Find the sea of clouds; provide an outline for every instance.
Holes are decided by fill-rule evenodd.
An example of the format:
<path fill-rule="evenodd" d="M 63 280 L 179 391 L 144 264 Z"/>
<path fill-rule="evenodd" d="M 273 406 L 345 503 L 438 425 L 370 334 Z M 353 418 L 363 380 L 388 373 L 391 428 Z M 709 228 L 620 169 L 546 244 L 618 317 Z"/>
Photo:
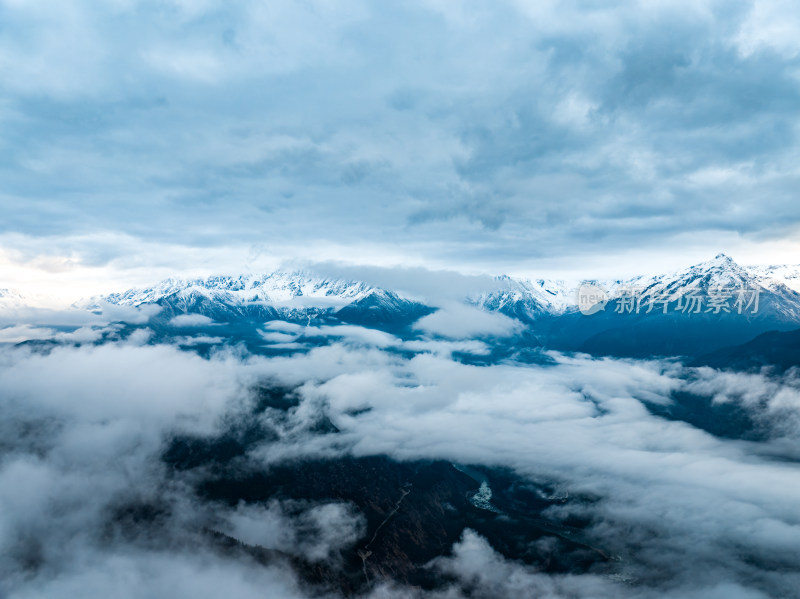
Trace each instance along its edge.
<path fill-rule="evenodd" d="M 192 491 L 190 481 L 171 473 L 161 458 L 167 442 L 178 434 L 215 435 L 253 407 L 253 388 L 266 380 L 295 390 L 300 404 L 269 424 L 276 434 L 250 450 L 246 459 L 265 468 L 300 457 L 387 455 L 398 460 L 443 459 L 459 463 L 511 468 L 522 477 L 555 485 L 560 493 L 597 497 L 597 502 L 563 504 L 551 517 L 588 516 L 593 523 L 586 535 L 620 564 L 618 576 L 551 575 L 506 559 L 470 529 L 448 553 L 429 565 L 454 581 L 432 597 L 649 597 L 749 599 L 790 596 L 800 585 L 800 489 L 796 446 L 800 433 L 800 379 L 794 371 L 783 375 L 722 373 L 708 368 L 689 368 L 674 360 L 637 361 L 551 353 L 547 364 L 500 363 L 474 366 L 454 358 L 454 351 L 484 351 L 480 344 L 435 337 L 410 342 L 358 327 L 319 328 L 314 335 L 331 335 L 330 344 L 279 357 L 262 357 L 223 343 L 206 357 L 168 343 L 155 343 L 144 327 L 101 343 L 108 329 L 90 325 L 70 337 L 53 331 L 56 346 L 3 344 L 0 357 L 0 597 L 306 597 L 312 592 L 282 559 L 266 564 L 217 550 L 202 531 L 216 530 L 246 543 L 315 561 L 334 560 L 366 534 L 366 521 L 356 507 L 345 502 L 301 503 L 284 501 L 228 506 L 202 501 Z M 648 406 L 669 406 L 676 392 L 693 393 L 740 406 L 768 433 L 759 441 L 718 438 L 689 424 L 657 417 Z M 142 526 L 119 510 L 134 504 L 170 506 L 152 525 Z M 379 580 L 367 593 L 376 597 L 416 597 L 422 592 Z M 324 414 L 339 432 L 319 435 L 313 425 Z M 265 327 L 265 336 L 281 328 L 274 323 Z M 284 335 L 298 333 L 286 324 Z"/>

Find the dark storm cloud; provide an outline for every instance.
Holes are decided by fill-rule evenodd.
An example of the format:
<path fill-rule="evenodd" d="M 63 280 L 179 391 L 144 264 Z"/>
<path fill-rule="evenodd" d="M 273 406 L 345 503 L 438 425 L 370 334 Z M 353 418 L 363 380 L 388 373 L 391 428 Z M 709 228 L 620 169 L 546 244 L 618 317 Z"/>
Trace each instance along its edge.
<path fill-rule="evenodd" d="M 792 7 L 738 3 L 483 3 L 420 2 L 401 6 L 372 3 L 237 3 L 129 2 L 45 7 L 11 1 L 1 4 L 0 61 L 4 67 L 0 172 L 4 233 L 17 232 L 33 237 L 125 233 L 144 240 L 202 246 L 310 239 L 339 243 L 366 241 L 429 245 L 429 251 L 449 259 L 488 259 L 581 251 L 590 245 L 666 244 L 678 230 L 784 235 L 800 216 L 793 194 L 796 184 L 797 49 L 788 36 L 768 35 L 776 27 L 793 28 Z M 71 249 L 89 263 L 112 259 L 73 237 Z"/>

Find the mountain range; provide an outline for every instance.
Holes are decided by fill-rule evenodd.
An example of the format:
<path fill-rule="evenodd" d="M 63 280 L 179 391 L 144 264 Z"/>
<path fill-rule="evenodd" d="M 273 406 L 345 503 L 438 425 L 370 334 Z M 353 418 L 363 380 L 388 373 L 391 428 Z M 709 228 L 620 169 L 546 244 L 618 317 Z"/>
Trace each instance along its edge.
<path fill-rule="evenodd" d="M 590 281 L 593 287 L 603 293 L 602 301 L 590 315 L 579 302 L 580 283 L 557 280 L 526 280 L 503 275 L 494 278 L 491 286 L 463 296 L 460 304 L 471 309 L 512 319 L 518 323 L 515 335 L 476 334 L 496 347 L 506 348 L 497 355 L 506 356 L 513 350 L 544 348 L 604 355 L 639 357 L 680 355 L 696 357 L 745 343 L 766 332 L 800 330 L 800 266 L 743 267 L 722 253 L 710 260 L 672 273 L 619 280 Z M 332 325 L 360 325 L 409 339 L 422 335 L 415 322 L 444 308 L 433 298 L 411 296 L 362 281 L 323 276 L 307 271 L 279 271 L 271 273 L 189 279 L 170 278 L 148 288 L 132 289 L 82 302 L 76 307 L 97 311 L 106 306 L 134 308 L 153 305 L 160 309 L 147 325 L 166 336 L 208 329 L 217 335 L 242 335 L 260 346 L 269 346 L 260 329 L 266 322 L 279 321 L 305 327 Z M 0 290 L 0 308 L 21 306 L 25 299 L 11 290 Z"/>

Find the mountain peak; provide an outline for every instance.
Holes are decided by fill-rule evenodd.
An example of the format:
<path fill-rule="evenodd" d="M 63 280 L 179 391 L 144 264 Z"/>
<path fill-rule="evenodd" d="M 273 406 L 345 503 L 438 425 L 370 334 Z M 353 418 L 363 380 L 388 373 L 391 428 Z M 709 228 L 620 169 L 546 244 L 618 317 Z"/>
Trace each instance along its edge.
<path fill-rule="evenodd" d="M 321 305 L 328 306 L 336 304 L 345 305 L 368 295 L 376 289 L 363 282 L 317 276 L 307 271 L 280 271 L 264 274 L 218 275 L 195 279 L 169 278 L 149 288 L 139 288 L 109 295 L 102 299 L 111 303 L 136 306 L 145 303 L 155 303 L 168 298 L 184 301 L 196 301 L 203 297 L 205 301 L 218 302 L 239 306 L 256 303 L 280 305 L 284 304 Z"/>
<path fill-rule="evenodd" d="M 732 271 L 742 273 L 746 270 L 742 267 L 729 256 L 727 254 L 720 252 L 713 259 L 697 264 L 688 270 L 695 270 L 705 271 L 709 270 L 718 271 Z"/>
<path fill-rule="evenodd" d="M 24 295 L 15 289 L 5 288 L 0 288 L 0 310 L 4 311 L 9 310 L 15 310 L 31 304 L 33 299 L 31 296 Z"/>
<path fill-rule="evenodd" d="M 15 289 L 9 288 L 0 288 L 0 298 L 8 299 L 12 299 L 18 301 L 22 301 L 26 298 L 24 295 Z"/>

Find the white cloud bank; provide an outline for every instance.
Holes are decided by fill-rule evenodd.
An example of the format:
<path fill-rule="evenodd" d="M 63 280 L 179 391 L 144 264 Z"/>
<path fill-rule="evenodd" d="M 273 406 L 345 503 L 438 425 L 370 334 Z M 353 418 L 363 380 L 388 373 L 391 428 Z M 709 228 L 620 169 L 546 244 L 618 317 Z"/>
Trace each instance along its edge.
<path fill-rule="evenodd" d="M 169 325 L 176 327 L 202 327 L 214 324 L 214 320 L 207 316 L 199 314 L 182 314 L 174 317 L 169 321 Z"/>
<path fill-rule="evenodd" d="M 729 392 L 743 381 L 720 379 L 715 371 L 696 371 L 688 384 L 680 364 L 556 356 L 553 366 L 502 365 L 474 367 L 451 360 L 446 353 L 425 353 L 409 358 L 382 349 L 342 342 L 295 356 L 266 359 L 220 352 L 207 359 L 167 346 L 107 345 L 57 348 L 45 354 L 10 348 L 0 353 L 0 567 L 5 593 L 15 597 L 103 597 L 115 585 L 123 597 L 305 596 L 286 566 L 263 566 L 217 553 L 195 531 L 209 526 L 247 542 L 321 559 L 359 537 L 363 526 L 360 514 L 341 502 L 294 507 L 278 503 L 227 507 L 201 503 L 181 481 L 168 477 L 159 458 L 165 436 L 176 430 L 205 434 L 221 428 L 250 401 L 249 386 L 265 378 L 298 387 L 300 405 L 274 426 L 280 440 L 263 442 L 249 457 L 254 464 L 268 465 L 298 455 L 387 454 L 399 459 L 433 458 L 511 468 L 529 479 L 550 481 L 563 493 L 592 495 L 597 502 L 569 504 L 549 515 L 556 519 L 571 509 L 595 522 L 586 533 L 609 554 L 618 556 L 625 583 L 592 575 L 552 576 L 506 561 L 477 534 L 467 531 L 452 553 L 431 566 L 454 576 L 454 587 L 438 596 L 457 598 L 465 587 L 481 598 L 538 592 L 545 597 L 725 597 L 748 599 L 785 595 L 800 584 L 800 577 L 790 565 L 800 562 L 800 487 L 796 483 L 796 463 L 773 458 L 800 438 L 800 428 L 786 425 L 786 411 L 799 412 L 796 400 L 780 399 L 781 411 L 764 417 L 769 427 L 780 416 L 774 439 L 759 444 L 715 438 L 685 423 L 665 421 L 648 413 L 640 399 L 669 403 L 672 390 L 712 391 L 754 410 L 760 405 Z M 157 500 L 172 506 L 171 515 L 151 531 L 109 529 L 109 515 L 120 502 Z M 772 390 L 773 397 L 795 398 L 796 379 L 768 380 L 754 375 L 749 384 Z M 302 425 L 324 412 L 341 432 L 317 437 Z M 381 597 L 414 597 L 414 591 L 384 585 L 374 591 Z M 317 529 L 313 544 L 295 531 Z"/>
<path fill-rule="evenodd" d="M 486 336 L 505 337 L 511 336 L 521 330 L 523 326 L 520 322 L 499 313 L 494 313 L 461 303 L 448 303 L 433 313 L 418 320 L 415 325 L 416 329 L 435 335 L 455 339 L 467 339 Z"/>

